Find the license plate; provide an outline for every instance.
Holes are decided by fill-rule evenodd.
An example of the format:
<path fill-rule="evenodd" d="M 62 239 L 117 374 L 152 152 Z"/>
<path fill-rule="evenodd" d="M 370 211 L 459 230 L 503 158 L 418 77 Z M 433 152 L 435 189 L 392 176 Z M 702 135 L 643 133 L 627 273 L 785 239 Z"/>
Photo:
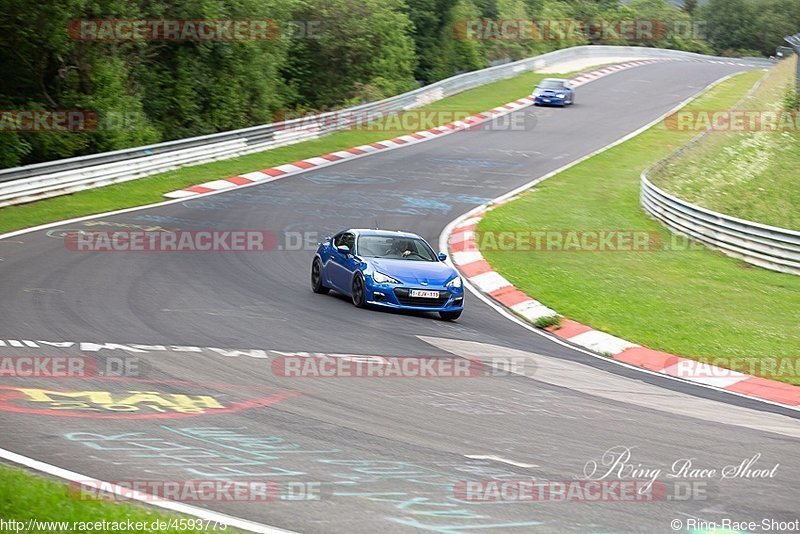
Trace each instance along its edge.
<path fill-rule="evenodd" d="M 410 292 L 410 297 L 429 298 L 439 298 L 439 291 L 414 290 L 413 288 Z"/>
<path fill-rule="evenodd" d="M 545 102 L 549 102 L 552 101 L 548 98 L 543 98 L 542 100 Z"/>

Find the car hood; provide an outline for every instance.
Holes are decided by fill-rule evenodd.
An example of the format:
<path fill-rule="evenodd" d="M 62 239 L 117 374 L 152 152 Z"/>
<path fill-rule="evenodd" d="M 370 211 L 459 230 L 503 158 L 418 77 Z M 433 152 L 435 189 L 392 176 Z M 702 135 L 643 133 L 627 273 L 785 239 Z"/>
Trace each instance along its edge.
<path fill-rule="evenodd" d="M 374 269 L 384 274 L 394 277 L 402 282 L 415 284 L 425 282 L 431 285 L 443 285 L 457 274 L 453 268 L 442 262 L 437 261 L 435 262 L 378 258 L 372 258 L 368 260 Z"/>
<path fill-rule="evenodd" d="M 535 95 L 548 95 L 563 94 L 565 93 L 569 90 L 565 88 L 563 89 L 539 89 L 537 88 L 534 92 Z"/>

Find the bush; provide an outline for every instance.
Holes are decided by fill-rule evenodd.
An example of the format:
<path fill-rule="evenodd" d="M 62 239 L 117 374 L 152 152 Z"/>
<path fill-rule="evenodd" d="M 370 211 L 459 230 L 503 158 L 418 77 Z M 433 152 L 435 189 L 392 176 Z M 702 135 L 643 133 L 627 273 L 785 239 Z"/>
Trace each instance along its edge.
<path fill-rule="evenodd" d="M 543 329 L 547 327 L 554 326 L 560 327 L 562 323 L 562 317 L 559 315 L 552 315 L 538 318 L 533 324 L 538 328 Z"/>
<path fill-rule="evenodd" d="M 800 94 L 795 87 L 790 85 L 785 92 L 782 105 L 784 110 L 789 111 L 796 111 L 800 110 Z"/>

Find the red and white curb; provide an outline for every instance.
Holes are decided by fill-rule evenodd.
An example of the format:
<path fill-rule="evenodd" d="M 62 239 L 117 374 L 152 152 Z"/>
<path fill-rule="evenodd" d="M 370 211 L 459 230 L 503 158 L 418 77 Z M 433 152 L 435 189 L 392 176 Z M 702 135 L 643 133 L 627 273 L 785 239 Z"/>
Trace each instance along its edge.
<path fill-rule="evenodd" d="M 327 154 L 240 175 L 207 182 L 164 194 L 168 198 L 179 199 L 256 183 L 266 183 L 313 169 L 337 163 L 346 160 L 364 156 L 387 149 L 393 149 L 426 141 L 452 133 L 476 127 L 485 122 L 529 106 L 533 104 L 533 98 L 526 97 L 464 119 L 433 128 L 398 137 Z M 648 59 L 627 62 L 601 68 L 575 76 L 570 81 L 574 88 L 619 71 L 656 62 L 662 62 L 667 60 Z"/>
<path fill-rule="evenodd" d="M 613 359 L 636 367 L 751 397 L 793 407 L 800 407 L 800 387 L 785 383 L 746 374 L 647 348 L 595 329 L 570 319 L 562 317 L 560 326 L 549 326 L 545 329 L 562 339 Z M 475 230 L 485 211 L 471 216 L 455 225 L 446 239 L 452 262 L 470 284 L 492 300 L 509 309 L 535 326 L 538 320 L 557 316 L 558 313 L 524 293 L 492 268 L 477 248 L 475 240 Z"/>

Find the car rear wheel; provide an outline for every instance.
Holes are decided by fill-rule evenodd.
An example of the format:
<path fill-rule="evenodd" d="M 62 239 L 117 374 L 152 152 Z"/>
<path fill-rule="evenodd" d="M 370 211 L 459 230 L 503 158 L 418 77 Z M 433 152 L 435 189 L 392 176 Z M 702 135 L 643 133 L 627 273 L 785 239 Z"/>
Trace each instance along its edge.
<path fill-rule="evenodd" d="M 450 321 L 458 319 L 461 315 L 463 310 L 459 310 L 457 311 L 443 312 L 439 312 L 441 319 Z"/>
<path fill-rule="evenodd" d="M 366 305 L 364 280 L 361 275 L 356 275 L 353 280 L 352 287 L 352 301 L 355 306 L 362 309 Z"/>
<path fill-rule="evenodd" d="M 322 267 L 321 262 L 319 258 L 315 258 L 312 264 L 311 277 L 311 283 L 313 292 L 319 294 L 327 294 L 331 289 L 323 285 L 322 280 Z"/>

